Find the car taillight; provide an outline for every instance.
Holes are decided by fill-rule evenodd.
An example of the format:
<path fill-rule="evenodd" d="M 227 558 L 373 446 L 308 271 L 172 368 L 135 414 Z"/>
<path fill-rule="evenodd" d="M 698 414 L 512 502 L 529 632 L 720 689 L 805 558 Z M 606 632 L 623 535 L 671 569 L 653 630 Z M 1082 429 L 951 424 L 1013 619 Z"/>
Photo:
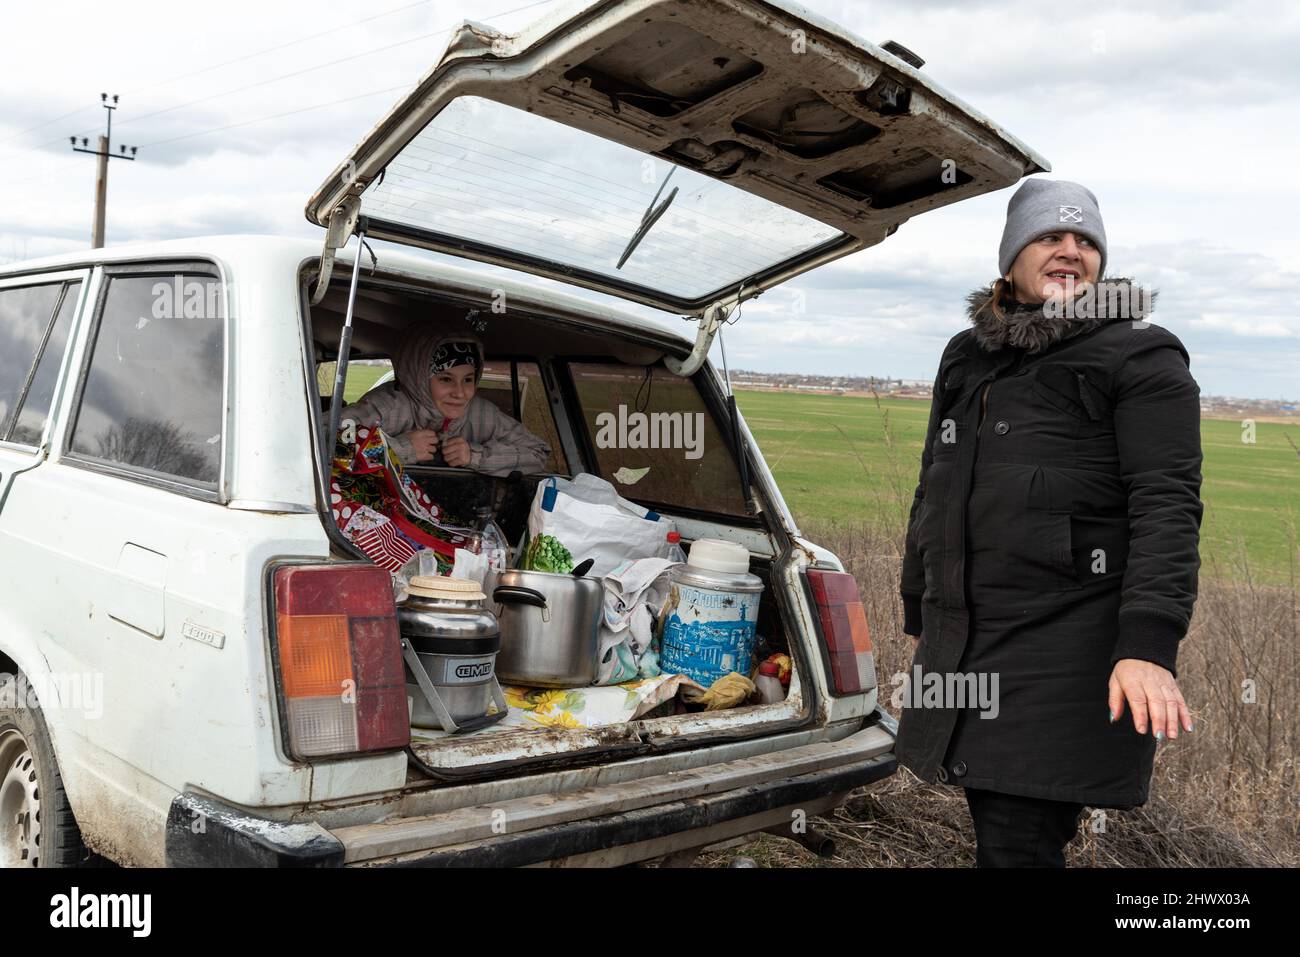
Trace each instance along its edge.
<path fill-rule="evenodd" d="M 405 748 L 409 742 L 409 720 L 404 669 L 394 598 L 388 572 L 376 566 L 283 566 L 273 572 L 277 648 L 290 754 L 299 758 Z"/>
<path fill-rule="evenodd" d="M 809 569 L 806 574 L 818 615 L 830 665 L 832 682 L 835 692 L 842 695 L 861 693 L 876 688 L 876 676 L 867 620 L 855 579 L 847 573 L 815 569 Z"/>

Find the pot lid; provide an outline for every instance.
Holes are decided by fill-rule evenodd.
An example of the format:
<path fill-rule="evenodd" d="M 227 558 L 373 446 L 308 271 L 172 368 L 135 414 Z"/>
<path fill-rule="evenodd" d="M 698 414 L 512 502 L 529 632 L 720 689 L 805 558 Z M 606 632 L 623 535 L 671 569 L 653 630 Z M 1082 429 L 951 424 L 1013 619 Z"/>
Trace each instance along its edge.
<path fill-rule="evenodd" d="M 469 580 L 444 576 L 413 576 L 406 587 L 409 594 L 437 600 L 452 601 L 469 601 L 484 600 L 486 596 L 477 582 Z"/>

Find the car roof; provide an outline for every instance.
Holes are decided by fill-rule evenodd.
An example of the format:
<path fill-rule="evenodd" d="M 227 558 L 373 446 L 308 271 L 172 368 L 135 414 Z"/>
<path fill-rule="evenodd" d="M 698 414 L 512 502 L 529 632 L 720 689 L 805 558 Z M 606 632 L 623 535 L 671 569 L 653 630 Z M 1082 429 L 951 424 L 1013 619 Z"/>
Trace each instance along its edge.
<path fill-rule="evenodd" d="M 623 305 L 610 305 L 573 294 L 545 280 L 514 272 L 512 276 L 442 262 L 422 255 L 385 247 L 378 252 L 381 273 L 435 281 L 463 289 L 503 291 L 508 300 L 539 311 L 556 310 L 575 317 L 612 323 L 635 331 L 670 337 L 688 346 L 694 340 L 671 326 L 672 317 L 665 313 L 660 320 L 632 310 Z M 145 259 L 215 259 L 231 267 L 238 276 L 240 262 L 257 261 L 262 267 L 279 260 L 279 268 L 296 271 L 304 261 L 318 259 L 322 251 L 322 240 L 303 237 L 248 234 L 234 234 L 132 243 L 78 251 L 0 265 L 0 280 L 19 274 L 80 268 Z M 351 269 L 354 259 L 354 249 L 342 249 L 336 253 L 334 276 Z"/>

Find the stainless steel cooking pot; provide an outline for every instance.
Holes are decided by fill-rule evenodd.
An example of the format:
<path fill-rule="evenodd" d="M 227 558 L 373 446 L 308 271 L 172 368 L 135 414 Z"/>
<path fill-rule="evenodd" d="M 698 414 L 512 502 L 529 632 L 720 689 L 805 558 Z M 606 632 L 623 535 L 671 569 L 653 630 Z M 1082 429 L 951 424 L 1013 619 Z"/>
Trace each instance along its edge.
<path fill-rule="evenodd" d="M 535 571 L 507 570 L 497 574 L 491 594 L 501 632 L 501 649 L 496 662 L 497 673 L 503 681 L 528 686 L 553 687 L 574 687 L 592 684 L 598 674 L 599 628 L 602 613 L 603 589 L 600 579 Z"/>

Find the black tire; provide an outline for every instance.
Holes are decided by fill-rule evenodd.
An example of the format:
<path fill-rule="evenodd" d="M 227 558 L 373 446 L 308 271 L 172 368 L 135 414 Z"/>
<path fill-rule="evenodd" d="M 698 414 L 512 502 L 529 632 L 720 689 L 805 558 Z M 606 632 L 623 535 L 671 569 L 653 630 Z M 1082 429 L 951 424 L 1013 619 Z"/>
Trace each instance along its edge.
<path fill-rule="evenodd" d="M 41 709 L 27 690 L 27 684 L 11 674 L 0 675 L 0 866 L 33 867 L 78 867 L 103 865 L 104 861 L 86 848 L 63 786 L 54 752 Z"/>

